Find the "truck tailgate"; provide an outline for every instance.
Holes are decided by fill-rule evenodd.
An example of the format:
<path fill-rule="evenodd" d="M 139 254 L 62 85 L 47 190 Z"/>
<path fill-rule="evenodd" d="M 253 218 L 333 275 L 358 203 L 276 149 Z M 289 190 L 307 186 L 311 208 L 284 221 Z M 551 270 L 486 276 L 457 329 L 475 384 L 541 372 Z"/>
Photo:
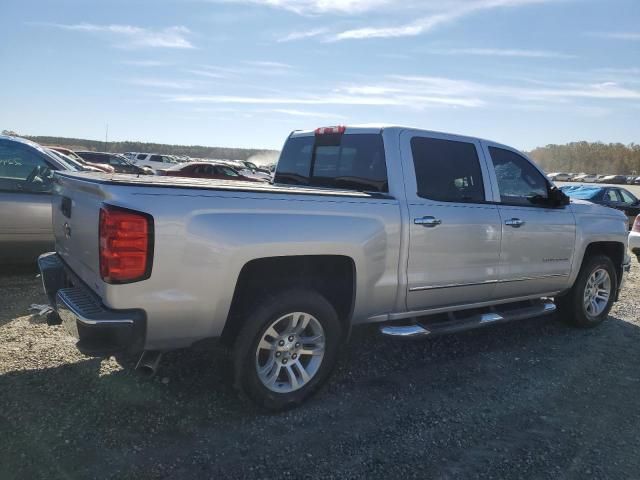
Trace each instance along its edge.
<path fill-rule="evenodd" d="M 76 177 L 56 176 L 54 194 L 52 200 L 52 216 L 56 250 L 66 264 L 73 270 L 75 274 L 93 290 L 100 294 L 102 284 L 99 273 L 99 243 L 98 234 L 100 209 L 107 195 L 100 184 L 87 181 Z"/>

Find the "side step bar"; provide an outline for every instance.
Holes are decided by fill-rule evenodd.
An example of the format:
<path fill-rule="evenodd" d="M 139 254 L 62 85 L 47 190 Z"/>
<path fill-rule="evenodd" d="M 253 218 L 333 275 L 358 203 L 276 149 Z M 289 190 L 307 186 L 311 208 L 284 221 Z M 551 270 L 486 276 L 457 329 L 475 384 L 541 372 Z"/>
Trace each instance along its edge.
<path fill-rule="evenodd" d="M 450 314 L 447 321 L 429 321 L 430 317 L 423 317 L 414 323 L 407 325 L 386 325 L 379 327 L 382 335 L 407 338 L 428 337 L 455 333 L 474 329 L 494 324 L 520 320 L 551 314 L 556 310 L 556 306 L 551 300 L 540 300 L 525 306 L 520 306 L 509 309 L 509 305 L 503 305 L 501 310 L 464 316 L 464 311 Z"/>

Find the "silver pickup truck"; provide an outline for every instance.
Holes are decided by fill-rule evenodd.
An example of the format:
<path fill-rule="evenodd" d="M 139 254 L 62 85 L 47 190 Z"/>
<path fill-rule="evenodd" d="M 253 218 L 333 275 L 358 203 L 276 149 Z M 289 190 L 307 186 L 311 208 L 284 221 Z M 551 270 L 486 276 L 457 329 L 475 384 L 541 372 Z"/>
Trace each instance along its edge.
<path fill-rule="evenodd" d="M 122 352 L 144 352 L 142 358 L 216 336 L 232 347 L 236 385 L 257 403 L 269 409 L 284 409 L 303 401 L 327 379 L 353 325 L 376 322 L 385 336 L 426 337 L 547 314 L 559 309 L 562 318 L 581 328 L 602 323 L 618 296 L 629 261 L 627 253 L 627 219 L 622 212 L 581 201 L 570 202 L 528 158 L 510 147 L 479 139 L 401 127 L 331 127 L 292 133 L 285 143 L 272 184 L 215 181 L 181 178 L 63 173 L 56 174 L 53 217 L 57 251 L 42 256 L 39 261 L 45 290 L 63 322 L 78 336 L 78 348 L 87 355 L 105 356 Z"/>

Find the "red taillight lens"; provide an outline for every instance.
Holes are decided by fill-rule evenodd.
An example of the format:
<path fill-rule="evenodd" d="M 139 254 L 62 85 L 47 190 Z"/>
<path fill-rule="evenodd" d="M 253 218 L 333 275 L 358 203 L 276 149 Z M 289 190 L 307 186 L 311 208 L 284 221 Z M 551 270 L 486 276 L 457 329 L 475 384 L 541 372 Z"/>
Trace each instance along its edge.
<path fill-rule="evenodd" d="M 153 249 L 153 218 L 146 214 L 111 206 L 106 206 L 100 209 L 99 228 L 99 243 L 100 273 L 102 278 L 105 282 L 114 284 L 127 283 L 143 280 L 149 277 L 151 272 Z"/>
<path fill-rule="evenodd" d="M 341 135 L 345 133 L 346 129 L 346 126 L 334 126 L 330 127 L 324 127 L 318 128 L 314 131 L 316 136 L 323 135 L 333 135 L 337 134 Z"/>
<path fill-rule="evenodd" d="M 640 215 L 638 215 L 635 220 L 633 226 L 632 230 L 635 232 L 640 232 Z"/>

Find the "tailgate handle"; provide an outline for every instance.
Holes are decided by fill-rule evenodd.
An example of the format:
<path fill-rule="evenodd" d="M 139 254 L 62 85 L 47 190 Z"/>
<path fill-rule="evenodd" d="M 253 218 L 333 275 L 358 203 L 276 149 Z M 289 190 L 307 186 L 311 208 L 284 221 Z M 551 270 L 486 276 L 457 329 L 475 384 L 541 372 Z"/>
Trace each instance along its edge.
<path fill-rule="evenodd" d="M 66 197 L 62 197 L 61 206 L 60 204 L 60 209 L 63 215 L 67 218 L 71 218 L 72 204 L 72 202 L 70 198 Z"/>

